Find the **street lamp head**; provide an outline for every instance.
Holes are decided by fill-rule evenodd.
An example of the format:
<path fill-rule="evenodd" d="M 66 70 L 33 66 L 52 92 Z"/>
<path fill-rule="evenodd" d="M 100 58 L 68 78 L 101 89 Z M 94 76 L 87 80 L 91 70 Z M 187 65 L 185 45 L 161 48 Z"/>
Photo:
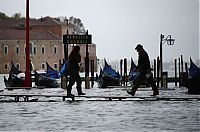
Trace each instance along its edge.
<path fill-rule="evenodd" d="M 167 44 L 170 45 L 174 45 L 175 39 L 172 39 L 170 34 L 169 37 L 167 40 Z"/>

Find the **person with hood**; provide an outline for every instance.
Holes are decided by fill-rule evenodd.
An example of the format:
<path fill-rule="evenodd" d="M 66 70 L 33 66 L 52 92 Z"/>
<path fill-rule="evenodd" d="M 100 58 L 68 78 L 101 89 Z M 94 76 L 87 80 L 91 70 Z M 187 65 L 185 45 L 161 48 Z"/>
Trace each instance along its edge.
<path fill-rule="evenodd" d="M 68 68 L 69 78 L 69 83 L 67 89 L 67 96 L 72 97 L 75 95 L 71 94 L 72 87 L 75 83 L 76 82 L 77 84 L 77 88 L 76 86 L 78 94 L 79 95 L 84 95 L 86 94 L 82 92 L 82 83 L 81 78 L 79 74 L 80 67 L 79 64 L 81 62 L 80 47 L 78 46 L 74 46 L 69 56 Z"/>

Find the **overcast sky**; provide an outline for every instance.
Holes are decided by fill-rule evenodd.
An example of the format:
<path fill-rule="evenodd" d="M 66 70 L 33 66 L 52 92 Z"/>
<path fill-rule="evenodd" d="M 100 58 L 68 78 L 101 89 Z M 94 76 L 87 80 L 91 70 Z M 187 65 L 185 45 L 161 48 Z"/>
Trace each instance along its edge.
<path fill-rule="evenodd" d="M 80 18 L 83 22 L 85 26 L 93 36 L 93 41 L 97 46 L 97 58 L 109 58 L 109 60 L 114 60 L 126 57 L 128 58 L 132 57 L 136 60 L 138 56 L 134 49 L 137 43 L 141 43 L 149 54 L 151 59 L 153 59 L 159 56 L 159 39 L 161 32 L 165 35 L 171 34 L 175 40 L 175 44 L 173 46 L 169 46 L 165 43 L 163 46 L 163 59 L 167 61 L 177 58 L 182 54 L 187 61 L 190 56 L 195 59 L 200 58 L 199 49 L 199 10 L 199 0 L 30 0 L 30 18 L 38 18 L 46 16 L 56 17 L 61 16 L 65 16 L 69 17 L 72 16 Z M 21 12 L 25 17 L 25 0 L 0 0 L 0 11 L 5 13 L 9 16 L 17 12 Z"/>

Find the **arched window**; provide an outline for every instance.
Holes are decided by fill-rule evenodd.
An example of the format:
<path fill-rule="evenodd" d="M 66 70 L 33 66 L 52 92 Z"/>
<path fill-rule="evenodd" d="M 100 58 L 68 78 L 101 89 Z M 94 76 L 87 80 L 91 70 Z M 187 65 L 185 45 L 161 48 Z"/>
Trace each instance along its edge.
<path fill-rule="evenodd" d="M 45 63 L 42 63 L 41 66 L 42 69 L 45 69 Z"/>
<path fill-rule="evenodd" d="M 41 49 L 41 54 L 45 54 L 45 46 L 42 46 Z"/>
<path fill-rule="evenodd" d="M 58 50 L 57 52 L 57 46 L 54 46 L 53 50 L 54 54 L 57 54 Z"/>
<path fill-rule="evenodd" d="M 58 67 L 57 63 L 54 63 L 54 68 L 57 69 Z"/>
<path fill-rule="evenodd" d="M 4 64 L 4 69 L 7 70 L 8 70 L 8 64 Z"/>
<path fill-rule="evenodd" d="M 4 54 L 7 55 L 8 53 L 8 46 L 4 46 Z"/>
<path fill-rule="evenodd" d="M 20 51 L 19 45 L 18 47 L 17 45 L 15 51 L 17 55 L 21 52 Z"/>
<path fill-rule="evenodd" d="M 16 68 L 20 70 L 20 64 L 18 62 L 16 65 Z"/>

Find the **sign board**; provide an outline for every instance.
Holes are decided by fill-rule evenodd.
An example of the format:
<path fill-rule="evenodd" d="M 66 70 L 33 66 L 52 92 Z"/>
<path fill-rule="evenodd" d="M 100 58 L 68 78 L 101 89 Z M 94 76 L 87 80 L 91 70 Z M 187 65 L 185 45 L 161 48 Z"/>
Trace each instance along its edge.
<path fill-rule="evenodd" d="M 72 35 L 66 34 L 68 35 L 63 35 L 63 44 L 92 44 L 92 35 L 86 35 L 88 34 L 84 35 Z"/>

